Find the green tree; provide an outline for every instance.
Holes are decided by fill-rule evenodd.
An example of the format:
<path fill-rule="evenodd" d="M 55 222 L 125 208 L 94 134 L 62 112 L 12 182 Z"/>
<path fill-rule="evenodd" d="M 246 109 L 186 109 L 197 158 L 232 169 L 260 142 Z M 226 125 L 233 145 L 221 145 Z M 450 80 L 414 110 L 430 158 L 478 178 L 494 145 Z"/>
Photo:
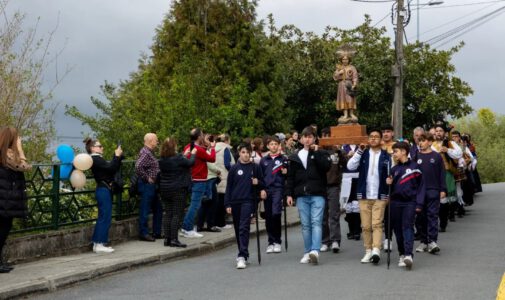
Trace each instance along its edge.
<path fill-rule="evenodd" d="M 141 137 L 145 132 L 154 131 L 161 136 L 174 135 L 185 141 L 191 127 L 198 126 L 210 132 L 228 132 L 235 136 L 251 136 L 288 129 L 291 119 L 291 111 L 285 107 L 284 92 L 281 84 L 281 74 L 261 22 L 256 21 L 256 1 L 234 0 L 225 1 L 205 0 L 182 0 L 173 2 L 170 12 L 157 29 L 152 48 L 152 57 L 142 57 L 138 69 L 129 79 L 116 86 L 106 83 L 102 88 L 104 101 L 92 97 L 92 102 L 101 112 L 96 116 L 88 116 L 81 113 L 74 107 L 67 107 L 67 113 L 88 125 L 104 143 L 113 144 L 117 138 L 123 140 L 129 155 L 133 154 L 132 149 L 138 149 L 141 143 Z"/>
<path fill-rule="evenodd" d="M 42 88 L 44 74 L 49 66 L 56 60 L 59 53 L 54 56 L 49 53 L 48 49 L 56 29 L 43 38 L 39 37 L 35 28 L 24 28 L 25 15 L 18 11 L 12 14 L 7 11 L 8 1 L 0 0 L 0 14 L 3 18 L 0 22 L 0 90 L 0 125 L 5 126 L 12 126 L 18 129 L 23 137 L 25 152 L 30 161 L 44 161 L 48 159 L 46 151 L 48 145 L 54 137 L 54 112 L 55 106 L 50 103 L 52 97 L 51 93 L 61 80 L 69 72 L 68 68 L 64 73 L 48 91 L 44 92 Z"/>
<path fill-rule="evenodd" d="M 286 103 L 295 110 L 294 125 L 299 128 L 311 123 L 316 123 L 323 127 L 336 124 L 339 115 L 335 108 L 336 85 L 332 78 L 337 60 L 336 51 L 342 44 L 351 44 L 357 51 L 352 61 L 359 73 L 358 99 L 358 111 L 360 123 L 370 126 L 377 126 L 391 122 L 391 114 L 394 81 L 391 77 L 391 67 L 394 61 L 394 51 L 389 38 L 385 36 L 385 28 L 375 28 L 370 25 L 371 19 L 365 15 L 365 22 L 354 29 L 344 30 L 333 27 L 327 27 L 323 35 L 318 36 L 311 32 L 305 33 L 292 25 L 276 28 L 272 17 L 270 17 L 270 33 L 277 50 L 277 56 L 286 79 L 283 85 L 286 91 Z M 406 69 L 404 111 L 404 128 L 409 131 L 418 125 L 431 124 L 444 114 L 458 118 L 470 113 L 471 109 L 464 99 L 473 92 L 469 85 L 454 75 L 455 69 L 450 61 L 453 54 L 457 52 L 461 46 L 445 51 L 437 51 L 424 44 L 412 44 L 405 48 Z"/>
<path fill-rule="evenodd" d="M 489 109 L 485 108 L 479 110 L 476 115 L 471 115 L 467 117 L 456 120 L 454 123 L 457 130 L 463 133 L 470 134 L 472 141 L 476 148 L 478 164 L 477 165 L 483 183 L 505 182 L 505 174 L 503 170 L 505 167 L 505 159 L 503 155 L 503 150 L 505 147 L 505 141 L 501 137 L 505 131 L 505 116 L 501 115 L 497 115 Z"/>

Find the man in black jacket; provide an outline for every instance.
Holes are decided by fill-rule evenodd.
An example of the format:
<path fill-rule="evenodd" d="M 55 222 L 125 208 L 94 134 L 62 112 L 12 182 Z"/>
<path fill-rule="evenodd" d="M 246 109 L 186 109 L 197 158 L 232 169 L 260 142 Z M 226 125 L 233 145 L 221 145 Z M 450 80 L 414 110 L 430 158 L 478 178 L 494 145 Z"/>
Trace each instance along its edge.
<path fill-rule="evenodd" d="M 302 232 L 304 243 L 304 255 L 300 262 L 304 264 L 309 263 L 317 264 L 319 260 L 319 253 L 321 245 L 322 233 L 322 222 L 325 203 L 327 179 L 326 174 L 329 170 L 331 166 L 331 160 L 329 154 L 323 150 L 319 150 L 317 145 L 314 144 L 316 135 L 312 127 L 308 126 L 302 132 L 301 143 L 305 147 L 289 157 L 290 165 L 288 169 L 288 174 L 286 190 L 287 202 L 289 206 L 293 206 L 293 197 L 296 197 L 296 203 L 298 208 L 302 226 Z"/>

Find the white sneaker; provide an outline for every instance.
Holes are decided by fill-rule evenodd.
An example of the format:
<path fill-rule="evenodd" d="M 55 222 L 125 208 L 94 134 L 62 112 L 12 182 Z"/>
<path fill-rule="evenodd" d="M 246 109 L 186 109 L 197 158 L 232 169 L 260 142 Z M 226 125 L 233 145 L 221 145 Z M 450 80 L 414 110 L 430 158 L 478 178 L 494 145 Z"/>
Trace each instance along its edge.
<path fill-rule="evenodd" d="M 96 253 L 110 253 L 114 252 L 114 249 L 110 248 L 111 247 L 106 247 L 102 244 L 98 243 L 99 244 L 95 244 L 94 247 L 93 251 Z"/>
<path fill-rule="evenodd" d="M 428 245 L 427 245 L 424 243 L 420 243 L 418 247 L 417 247 L 415 251 L 418 252 L 422 252 L 420 253 L 427 251 L 428 249 Z"/>
<path fill-rule="evenodd" d="M 401 255 L 399 259 L 399 261 L 398 266 L 401 267 L 406 267 L 406 265 L 404 261 L 405 256 L 403 255 Z"/>
<path fill-rule="evenodd" d="M 229 229 L 233 228 L 233 226 L 229 224 L 226 224 L 226 225 L 222 227 L 217 227 L 220 228 L 222 230 Z"/>
<path fill-rule="evenodd" d="M 202 238 L 203 236 L 203 235 L 194 230 L 190 230 L 192 231 L 185 231 L 183 235 L 183 237 L 188 238 Z"/>
<path fill-rule="evenodd" d="M 413 264 L 413 260 L 412 256 L 408 255 L 409 256 L 405 256 L 404 261 L 405 264 L 407 269 L 409 270 L 411 269 Z"/>
<path fill-rule="evenodd" d="M 179 234 L 179 236 L 184 237 L 184 235 L 185 235 L 187 231 L 186 230 L 181 228 Z"/>
<path fill-rule="evenodd" d="M 268 245 L 266 249 L 266 253 L 269 254 L 274 252 L 274 245 Z"/>
<path fill-rule="evenodd" d="M 333 252 L 334 253 L 338 253 L 340 249 L 340 246 L 338 242 L 336 241 L 334 241 L 331 246 L 331 248 Z"/>
<path fill-rule="evenodd" d="M 383 247 L 384 251 L 389 252 L 393 251 L 393 248 L 392 241 L 390 241 L 387 239 L 385 239 L 383 245 Z M 389 241 L 389 246 L 388 244 Z"/>
<path fill-rule="evenodd" d="M 370 263 L 370 260 L 372 256 L 372 251 L 369 249 L 367 249 L 364 256 L 361 260 L 361 263 Z"/>
<path fill-rule="evenodd" d="M 320 248 L 320 252 L 327 252 L 328 250 L 328 245 L 324 244 L 322 244 Z"/>
<path fill-rule="evenodd" d="M 319 264 L 318 263 L 319 253 L 315 250 L 313 250 L 309 252 L 309 254 L 310 262 L 315 265 Z"/>
<path fill-rule="evenodd" d="M 273 252 L 276 253 L 281 253 L 282 251 L 282 249 L 281 244 L 275 243 L 274 242 L 273 248 Z"/>
<path fill-rule="evenodd" d="M 301 260 L 300 261 L 301 264 L 307 264 L 311 262 L 311 260 L 309 254 L 310 253 L 305 253 Z"/>
<path fill-rule="evenodd" d="M 435 241 L 434 243 L 433 241 L 431 242 L 427 245 L 427 251 L 432 254 L 434 254 L 440 251 L 440 249 L 438 245 L 437 245 Z"/>
<path fill-rule="evenodd" d="M 242 257 L 238 257 L 236 261 L 237 261 L 237 263 L 236 268 L 239 269 L 245 269 L 246 267 L 246 260 Z"/>
<path fill-rule="evenodd" d="M 370 261 L 375 264 L 378 264 L 380 260 L 380 249 L 377 248 L 373 248 L 371 255 L 371 257 Z"/>

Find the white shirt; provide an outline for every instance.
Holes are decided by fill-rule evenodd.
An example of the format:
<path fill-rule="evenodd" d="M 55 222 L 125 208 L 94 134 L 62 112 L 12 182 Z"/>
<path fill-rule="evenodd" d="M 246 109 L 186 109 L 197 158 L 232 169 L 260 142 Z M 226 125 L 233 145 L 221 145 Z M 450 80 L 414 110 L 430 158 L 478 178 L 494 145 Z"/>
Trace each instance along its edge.
<path fill-rule="evenodd" d="M 370 154 L 368 172 L 367 176 L 366 193 L 367 199 L 379 199 L 379 193 L 378 195 L 379 187 L 379 160 L 381 152 L 380 150 L 374 152 L 371 148 L 369 152 Z"/>
<path fill-rule="evenodd" d="M 381 152 L 380 148 L 376 153 L 371 148 L 369 151 L 369 163 L 367 176 L 366 187 L 366 199 L 379 199 L 379 185 L 380 181 L 379 176 L 379 160 Z M 351 172 L 358 169 L 361 161 L 362 151 L 358 150 L 354 155 L 348 162 L 347 167 Z"/>
<path fill-rule="evenodd" d="M 298 156 L 302 162 L 303 165 L 305 169 L 307 169 L 307 165 L 308 153 L 310 152 L 306 151 L 308 150 L 302 149 L 298 151 Z"/>

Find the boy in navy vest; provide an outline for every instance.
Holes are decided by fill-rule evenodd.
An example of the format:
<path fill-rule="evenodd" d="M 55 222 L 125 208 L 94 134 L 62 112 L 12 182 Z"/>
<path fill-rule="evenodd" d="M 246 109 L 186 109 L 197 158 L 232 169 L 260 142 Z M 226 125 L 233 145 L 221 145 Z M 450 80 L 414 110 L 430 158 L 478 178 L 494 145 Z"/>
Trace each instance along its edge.
<path fill-rule="evenodd" d="M 268 237 L 268 245 L 266 251 L 267 254 L 281 252 L 281 239 L 282 229 L 281 220 L 284 190 L 285 175 L 287 174 L 287 170 L 284 166 L 285 160 L 280 151 L 280 139 L 276 136 L 271 136 L 267 141 L 267 146 L 270 152 L 260 160 L 260 166 L 264 181 L 265 189 L 267 193 L 267 197 L 264 203 L 265 209 L 265 224 Z"/>
<path fill-rule="evenodd" d="M 388 200 L 388 190 L 386 182 L 388 169 L 391 163 L 391 159 L 388 153 L 381 148 L 382 131 L 373 128 L 369 133 L 368 149 L 365 144 L 361 144 L 359 149 L 347 163 L 347 167 L 349 171 L 359 170 L 359 175 L 357 193 L 356 193 L 360 208 L 360 217 L 362 226 L 365 251 L 365 255 L 361 260 L 362 264 L 372 262 L 377 265 L 380 260 L 380 249 L 382 245 L 384 211 Z"/>
<path fill-rule="evenodd" d="M 400 257 L 398 266 L 405 267 L 410 270 L 413 264 L 414 226 L 416 213 L 420 213 L 423 207 L 425 194 L 424 185 L 421 172 L 418 168 L 417 162 L 409 159 L 408 156 L 410 149 L 409 143 L 403 142 L 397 142 L 393 147 L 393 154 L 394 158 L 397 163 L 391 170 L 390 177 L 387 178 L 387 184 L 391 186 L 390 203 L 390 215 L 394 232 L 396 237 L 398 249 Z"/>
<path fill-rule="evenodd" d="M 261 190 L 260 195 L 261 199 L 265 199 L 267 195 L 263 187 L 263 180 L 260 168 L 257 164 L 250 162 L 251 154 L 252 150 L 251 145 L 243 143 L 238 147 L 239 157 L 238 163 L 232 166 L 228 174 L 226 191 L 224 203 L 227 213 L 233 215 L 233 221 L 237 245 L 239 251 L 237 259 L 237 269 L 245 269 L 249 256 L 248 248 L 250 231 L 251 217 L 256 210 L 257 204 L 257 199 L 256 191 Z"/>
<path fill-rule="evenodd" d="M 427 251 L 433 254 L 441 250 L 437 244 L 438 232 L 438 221 L 440 206 L 440 199 L 446 198 L 446 172 L 443 160 L 440 154 L 430 149 L 435 138 L 429 133 L 419 135 L 419 143 L 420 151 L 411 159 L 417 163 L 419 168 L 423 174 L 423 177 L 426 193 L 425 203 L 421 212 L 416 219 L 416 227 L 418 231 L 421 243 L 416 249 L 416 252 L 423 252 Z"/>

